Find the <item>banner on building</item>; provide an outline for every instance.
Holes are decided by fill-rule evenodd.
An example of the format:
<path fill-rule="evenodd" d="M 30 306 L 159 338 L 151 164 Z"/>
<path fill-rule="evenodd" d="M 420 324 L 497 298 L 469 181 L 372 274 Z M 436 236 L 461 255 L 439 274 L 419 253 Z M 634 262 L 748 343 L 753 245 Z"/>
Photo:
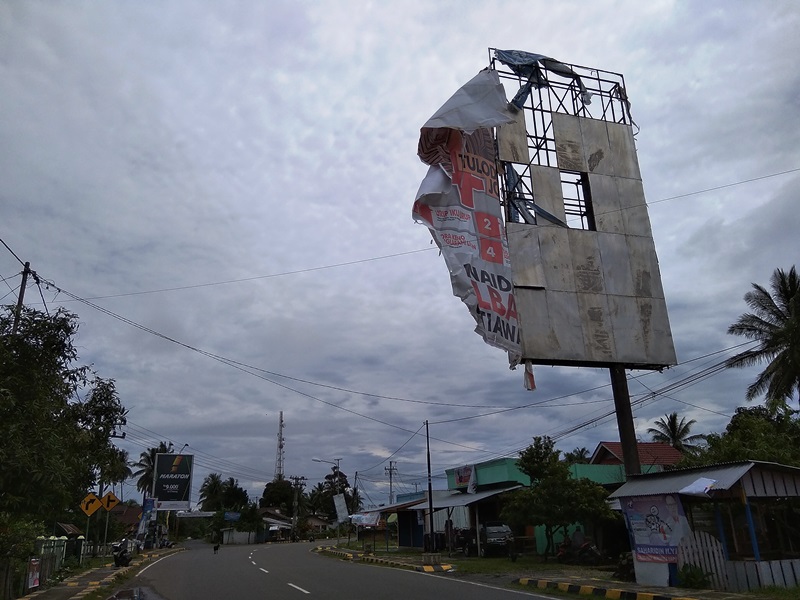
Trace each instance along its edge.
<path fill-rule="evenodd" d="M 430 168 L 421 184 L 412 211 L 414 220 L 427 226 L 441 251 L 449 270 L 454 294 L 466 304 L 476 323 L 475 331 L 489 344 L 507 351 L 512 367 L 519 363 L 521 355 L 518 317 L 513 291 L 512 276 L 500 198 L 500 186 L 496 164 L 492 128 L 515 121 L 514 112 L 509 106 L 497 72 L 487 69 L 480 73 L 455 93 L 422 127 L 418 147 L 418 155 Z"/>
<path fill-rule="evenodd" d="M 157 454 L 154 477 L 153 496 L 156 500 L 156 510 L 190 510 L 190 499 L 193 456 L 182 454 Z"/>
<path fill-rule="evenodd" d="M 477 493 L 477 484 L 476 467 L 473 465 L 465 465 L 454 470 L 455 487 L 458 489 L 466 489 L 467 493 Z"/>
<path fill-rule="evenodd" d="M 637 560 L 645 562 L 677 563 L 679 541 L 691 531 L 677 494 L 620 498 L 620 505 L 624 514 L 632 548 Z"/>
<path fill-rule="evenodd" d="M 143 500 L 142 511 L 137 532 L 136 538 L 141 540 L 145 539 L 150 521 L 156 519 L 155 498 L 146 498 Z"/>
<path fill-rule="evenodd" d="M 365 513 L 356 513 L 350 517 L 351 522 L 355 525 L 369 527 L 375 527 L 379 524 L 381 512 L 367 512 Z"/>

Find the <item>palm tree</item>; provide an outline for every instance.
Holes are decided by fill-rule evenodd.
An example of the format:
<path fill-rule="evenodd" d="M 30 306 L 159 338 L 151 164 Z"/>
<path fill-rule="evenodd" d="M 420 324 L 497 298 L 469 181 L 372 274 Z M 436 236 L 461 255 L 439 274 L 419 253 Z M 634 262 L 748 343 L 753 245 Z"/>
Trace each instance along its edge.
<path fill-rule="evenodd" d="M 101 481 L 106 484 L 116 484 L 124 481 L 133 475 L 128 459 L 128 451 L 111 446 L 109 453 L 108 461 L 104 466 L 101 472 Z"/>
<path fill-rule="evenodd" d="M 138 477 L 137 484 L 137 489 L 143 493 L 143 500 L 148 497 L 153 488 L 154 477 L 156 462 L 156 455 L 162 453 L 168 453 L 169 449 L 166 443 L 162 441 L 156 448 L 149 448 L 140 454 L 140 460 L 130 465 L 139 469 L 133 473 L 133 477 Z"/>
<path fill-rule="evenodd" d="M 249 504 L 248 494 L 238 483 L 233 477 L 230 477 L 222 483 L 222 508 L 229 510 L 240 511 Z"/>
<path fill-rule="evenodd" d="M 692 453 L 699 449 L 697 442 L 704 440 L 706 436 L 701 434 L 691 434 L 691 428 L 697 422 L 693 419 L 688 421 L 683 416 L 678 422 L 678 416 L 676 411 L 663 417 L 656 421 L 653 428 L 648 428 L 647 433 L 651 434 L 653 441 L 666 443 L 683 453 Z"/>
<path fill-rule="evenodd" d="M 590 455 L 589 450 L 585 447 L 575 448 L 575 449 L 569 452 L 565 453 L 564 458 L 565 461 L 570 464 L 585 464 L 589 462 Z"/>
<path fill-rule="evenodd" d="M 727 360 L 726 367 L 746 367 L 766 361 L 767 366 L 747 389 L 746 400 L 751 400 L 765 393 L 765 405 L 772 414 L 785 410 L 795 390 L 800 394 L 800 282 L 794 265 L 788 273 L 779 268 L 774 271 L 770 281 L 772 295 L 763 287 L 753 283 L 753 290 L 744 295 L 744 299 L 753 312 L 741 315 L 737 321 L 728 328 L 728 333 L 745 337 L 759 343 L 756 347 L 740 353 Z"/>
<path fill-rule="evenodd" d="M 216 511 L 222 509 L 224 503 L 225 485 L 220 474 L 216 473 L 210 473 L 204 480 L 200 488 L 200 509 L 203 511 Z"/>
<path fill-rule="evenodd" d="M 328 492 L 323 482 L 318 482 L 312 489 L 308 495 L 308 507 L 312 514 L 316 515 L 323 512 L 326 504 L 326 499 L 328 495 Z"/>

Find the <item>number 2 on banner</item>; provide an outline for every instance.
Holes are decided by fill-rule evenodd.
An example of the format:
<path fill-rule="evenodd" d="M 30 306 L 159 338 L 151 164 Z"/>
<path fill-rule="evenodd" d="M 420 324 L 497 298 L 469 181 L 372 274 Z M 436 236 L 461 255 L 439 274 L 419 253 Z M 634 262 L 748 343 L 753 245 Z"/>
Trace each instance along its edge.
<path fill-rule="evenodd" d="M 480 224 L 479 231 L 480 235 L 498 239 L 501 237 L 501 222 L 499 217 L 490 213 L 484 212 L 476 212 L 475 216 L 477 224 Z"/>

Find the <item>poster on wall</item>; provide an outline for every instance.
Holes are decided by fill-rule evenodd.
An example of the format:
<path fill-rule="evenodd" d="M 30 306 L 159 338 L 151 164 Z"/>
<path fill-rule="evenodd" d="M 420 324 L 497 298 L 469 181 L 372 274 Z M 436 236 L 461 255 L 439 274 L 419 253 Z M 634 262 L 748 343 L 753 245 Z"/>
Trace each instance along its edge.
<path fill-rule="evenodd" d="M 631 546 L 637 560 L 643 562 L 677 563 L 678 547 L 681 539 L 691 531 L 678 495 L 674 494 L 620 498 L 620 503 L 626 522 L 631 541 Z"/>

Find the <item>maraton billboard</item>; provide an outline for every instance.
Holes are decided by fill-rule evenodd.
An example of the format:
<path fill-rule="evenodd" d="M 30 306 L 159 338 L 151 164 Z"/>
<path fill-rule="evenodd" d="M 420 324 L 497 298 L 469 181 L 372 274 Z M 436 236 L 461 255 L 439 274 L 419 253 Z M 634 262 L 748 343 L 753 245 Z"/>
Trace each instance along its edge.
<path fill-rule="evenodd" d="M 156 510 L 190 510 L 190 505 L 191 480 L 192 474 L 193 456 L 182 454 L 157 454 L 154 477 L 153 496 L 156 500 Z"/>

